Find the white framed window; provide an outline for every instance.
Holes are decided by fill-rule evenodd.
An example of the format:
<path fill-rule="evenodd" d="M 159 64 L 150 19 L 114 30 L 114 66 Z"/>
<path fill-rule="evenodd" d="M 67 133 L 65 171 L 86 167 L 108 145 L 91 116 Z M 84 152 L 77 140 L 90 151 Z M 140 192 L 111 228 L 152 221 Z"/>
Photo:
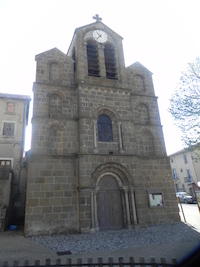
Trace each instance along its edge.
<path fill-rule="evenodd" d="M 175 168 L 173 168 L 172 171 L 173 179 L 176 180 L 177 180 L 177 173 Z"/>
<path fill-rule="evenodd" d="M 13 158 L 0 158 L 0 180 L 8 180 L 10 176 L 10 173 L 13 167 Z"/>
<path fill-rule="evenodd" d="M 6 113 L 9 114 L 15 114 L 15 102 L 7 102 L 6 109 Z"/>
<path fill-rule="evenodd" d="M 0 158 L 0 166 L 6 167 L 11 166 L 12 168 L 13 164 L 13 159 L 11 158 Z"/>
<path fill-rule="evenodd" d="M 184 154 L 184 161 L 186 165 L 188 163 L 187 156 L 188 155 Z"/>
<path fill-rule="evenodd" d="M 189 169 L 188 168 L 187 173 L 188 182 L 192 182 L 192 177 Z"/>
<path fill-rule="evenodd" d="M 11 137 L 13 137 L 15 134 L 15 122 L 7 121 L 3 121 L 2 134 L 2 136 Z"/>

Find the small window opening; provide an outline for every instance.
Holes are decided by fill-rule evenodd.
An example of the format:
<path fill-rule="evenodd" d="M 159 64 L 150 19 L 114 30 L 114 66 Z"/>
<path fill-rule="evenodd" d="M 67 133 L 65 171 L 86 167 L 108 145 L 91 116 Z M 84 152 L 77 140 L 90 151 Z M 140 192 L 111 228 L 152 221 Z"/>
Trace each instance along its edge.
<path fill-rule="evenodd" d="M 184 161 L 186 165 L 188 163 L 187 156 L 188 155 L 184 154 Z"/>
<path fill-rule="evenodd" d="M 73 51 L 72 58 L 74 61 L 74 72 L 76 72 L 76 59 L 75 48 Z"/>

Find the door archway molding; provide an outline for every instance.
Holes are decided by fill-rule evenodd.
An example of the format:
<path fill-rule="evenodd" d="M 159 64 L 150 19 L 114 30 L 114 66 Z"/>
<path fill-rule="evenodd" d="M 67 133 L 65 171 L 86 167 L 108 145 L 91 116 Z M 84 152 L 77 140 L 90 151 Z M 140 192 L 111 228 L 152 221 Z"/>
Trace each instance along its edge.
<path fill-rule="evenodd" d="M 118 185 L 120 189 L 123 189 L 123 185 L 121 179 L 120 180 L 119 176 L 112 172 L 106 172 L 102 174 L 98 177 L 98 178 L 96 182 L 96 185 L 95 190 L 99 190 L 99 185 L 98 187 L 99 182 L 101 179 L 103 177 L 107 175 L 113 176 L 117 181 Z"/>
<path fill-rule="evenodd" d="M 133 183 L 130 183 L 131 179 L 124 174 L 129 172 L 121 165 L 114 163 L 106 163 L 106 164 L 99 166 L 93 173 L 91 179 L 92 177 L 92 184 L 90 192 L 91 192 L 91 231 L 98 231 L 99 229 L 98 215 L 97 200 L 97 194 L 100 188 L 99 186 L 99 182 L 101 178 L 109 175 L 115 178 L 118 184 L 119 188 L 122 192 L 122 196 L 124 199 L 124 207 L 123 207 L 125 215 L 124 222 L 124 226 L 129 229 L 133 228 L 134 225 L 137 225 L 137 218 L 135 201 L 134 188 Z M 117 166 L 119 167 L 121 168 L 117 168 Z M 121 170 L 125 170 L 125 172 L 123 171 Z"/>

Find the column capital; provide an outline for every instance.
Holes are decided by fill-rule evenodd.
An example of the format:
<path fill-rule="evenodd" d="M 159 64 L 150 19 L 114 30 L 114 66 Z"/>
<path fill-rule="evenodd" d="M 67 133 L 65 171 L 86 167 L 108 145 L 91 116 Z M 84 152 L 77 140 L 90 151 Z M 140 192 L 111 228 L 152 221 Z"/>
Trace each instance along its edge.
<path fill-rule="evenodd" d="M 128 186 L 123 186 L 122 189 L 126 192 L 128 192 L 129 189 Z"/>

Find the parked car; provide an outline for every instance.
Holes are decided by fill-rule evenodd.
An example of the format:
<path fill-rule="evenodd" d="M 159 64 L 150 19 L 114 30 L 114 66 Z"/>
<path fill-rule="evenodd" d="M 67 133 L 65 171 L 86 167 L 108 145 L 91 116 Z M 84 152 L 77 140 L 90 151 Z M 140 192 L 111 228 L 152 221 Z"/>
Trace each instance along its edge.
<path fill-rule="evenodd" d="M 191 204 L 191 203 L 195 203 L 195 200 L 192 196 L 185 192 L 178 192 L 177 191 L 176 196 L 179 198 L 180 202 Z"/>

